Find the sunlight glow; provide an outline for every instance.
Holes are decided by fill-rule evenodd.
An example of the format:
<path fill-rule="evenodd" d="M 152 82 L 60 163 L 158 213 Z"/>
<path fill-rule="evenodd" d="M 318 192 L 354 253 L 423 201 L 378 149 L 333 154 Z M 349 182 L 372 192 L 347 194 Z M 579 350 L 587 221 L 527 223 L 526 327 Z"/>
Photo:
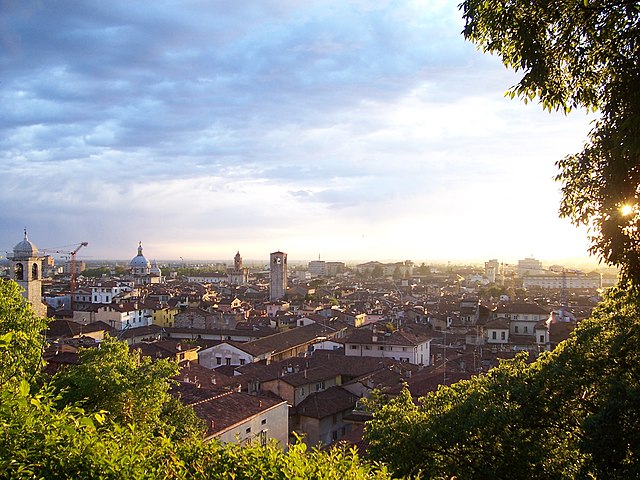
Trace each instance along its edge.
<path fill-rule="evenodd" d="M 628 216 L 632 214 L 634 209 L 635 208 L 631 205 L 625 204 L 620 207 L 620 211 L 623 216 Z"/>

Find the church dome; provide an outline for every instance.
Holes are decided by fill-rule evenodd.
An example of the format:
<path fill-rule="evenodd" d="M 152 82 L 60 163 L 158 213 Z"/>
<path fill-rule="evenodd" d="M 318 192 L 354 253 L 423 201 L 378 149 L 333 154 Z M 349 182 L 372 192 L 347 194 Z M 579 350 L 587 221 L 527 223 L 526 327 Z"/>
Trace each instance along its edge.
<path fill-rule="evenodd" d="M 28 240 L 26 229 L 24 235 L 24 239 L 16 245 L 13 250 L 14 258 L 21 258 L 34 257 L 38 255 L 38 250 L 36 246 L 32 242 Z"/>
<path fill-rule="evenodd" d="M 138 248 L 138 253 L 131 261 L 129 265 L 131 268 L 138 269 L 142 268 L 145 269 L 150 269 L 151 264 L 144 256 L 142 251 L 141 241 Z"/>

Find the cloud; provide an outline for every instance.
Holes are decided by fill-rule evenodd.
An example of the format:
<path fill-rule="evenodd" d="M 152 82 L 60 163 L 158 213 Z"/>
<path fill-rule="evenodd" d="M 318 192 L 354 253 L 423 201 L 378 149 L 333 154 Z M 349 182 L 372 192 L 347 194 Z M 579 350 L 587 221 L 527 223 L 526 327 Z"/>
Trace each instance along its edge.
<path fill-rule="evenodd" d="M 494 58 L 481 55 L 460 37 L 462 23 L 455 1 L 344 1 L 162 2 L 151 5 L 126 2 L 6 1 L 0 24 L 0 100 L 4 106 L 0 124 L 0 158 L 5 172 L 0 178 L 0 202 L 12 207 L 0 215 L 0 243 L 9 246 L 16 244 L 25 223 L 42 244 L 66 244 L 65 239 L 88 239 L 97 256 L 126 256 L 140 239 L 160 249 L 156 256 L 176 256 L 179 250 L 210 258 L 241 244 L 256 256 L 277 247 L 315 257 L 323 245 L 345 258 L 358 254 L 394 249 L 401 257 L 420 256 L 420 242 L 412 232 L 414 225 L 441 222 L 443 230 L 455 228 L 451 215 L 477 216 L 482 203 L 489 212 L 508 202 L 495 192 L 523 192 L 514 186 L 527 174 L 533 197 L 553 175 L 553 161 L 578 148 L 588 122 L 584 118 L 560 119 L 504 99 L 502 93 L 516 81 Z M 522 212 L 535 207 L 537 198 L 522 198 Z M 354 241 L 339 240 L 341 231 Z M 554 208 L 540 215 L 556 216 Z"/>

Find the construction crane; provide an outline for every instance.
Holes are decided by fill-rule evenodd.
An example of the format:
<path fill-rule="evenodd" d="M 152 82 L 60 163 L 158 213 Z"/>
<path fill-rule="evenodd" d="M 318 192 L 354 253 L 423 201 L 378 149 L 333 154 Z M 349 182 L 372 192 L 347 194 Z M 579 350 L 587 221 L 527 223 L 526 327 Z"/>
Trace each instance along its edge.
<path fill-rule="evenodd" d="M 88 246 L 88 242 L 85 241 L 80 243 L 75 249 L 70 252 L 69 251 L 57 250 L 44 249 L 42 253 L 60 253 L 64 254 L 69 255 L 70 259 L 70 283 L 69 287 L 70 291 L 70 309 L 73 313 L 73 307 L 75 287 L 76 273 L 76 255 L 81 248 Z"/>

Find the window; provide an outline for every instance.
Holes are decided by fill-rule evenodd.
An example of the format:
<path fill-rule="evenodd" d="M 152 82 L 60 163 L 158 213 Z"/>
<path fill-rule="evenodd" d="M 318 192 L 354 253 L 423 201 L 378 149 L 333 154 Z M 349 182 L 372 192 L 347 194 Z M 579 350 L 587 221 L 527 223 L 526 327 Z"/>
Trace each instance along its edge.
<path fill-rule="evenodd" d="M 369 345 L 365 345 L 365 349 L 367 350 L 371 350 L 371 346 Z"/>
<path fill-rule="evenodd" d="M 23 273 L 23 267 L 22 263 L 17 263 L 15 266 L 15 279 L 21 281 L 22 281 L 24 276 Z"/>
<path fill-rule="evenodd" d="M 497 339 L 497 333 L 498 332 L 494 331 L 492 333 L 492 339 L 495 340 Z"/>
<path fill-rule="evenodd" d="M 222 358 L 220 357 L 216 357 L 216 363 L 217 365 L 221 365 L 222 363 Z"/>
<path fill-rule="evenodd" d="M 384 346 L 379 346 L 378 349 L 380 350 L 384 350 Z"/>
<path fill-rule="evenodd" d="M 514 333 L 518 333 L 519 332 L 519 328 L 516 324 L 516 326 L 514 326 Z"/>
<path fill-rule="evenodd" d="M 245 432 L 246 434 L 250 434 L 251 432 L 251 427 L 247 427 Z"/>
<path fill-rule="evenodd" d="M 225 357 L 225 361 L 227 366 L 231 365 L 231 358 L 227 357 L 226 359 Z"/>
<path fill-rule="evenodd" d="M 503 330 L 501 333 L 501 340 L 505 340 L 506 338 L 506 334 Z"/>
<path fill-rule="evenodd" d="M 524 326 L 524 333 L 528 333 L 528 326 Z"/>
<path fill-rule="evenodd" d="M 263 447 L 267 445 L 267 430 L 264 430 L 260 432 L 260 443 Z"/>
<path fill-rule="evenodd" d="M 244 358 L 241 358 L 240 360 L 240 364 L 241 366 L 246 364 L 244 363 L 246 362 Z"/>
<path fill-rule="evenodd" d="M 261 425 L 265 425 L 267 423 L 267 419 L 265 418 L 261 420 Z"/>
<path fill-rule="evenodd" d="M 540 335 L 540 343 L 544 343 L 544 335 Z"/>
<path fill-rule="evenodd" d="M 350 349 L 354 350 L 357 349 L 357 345 L 350 345 Z"/>

